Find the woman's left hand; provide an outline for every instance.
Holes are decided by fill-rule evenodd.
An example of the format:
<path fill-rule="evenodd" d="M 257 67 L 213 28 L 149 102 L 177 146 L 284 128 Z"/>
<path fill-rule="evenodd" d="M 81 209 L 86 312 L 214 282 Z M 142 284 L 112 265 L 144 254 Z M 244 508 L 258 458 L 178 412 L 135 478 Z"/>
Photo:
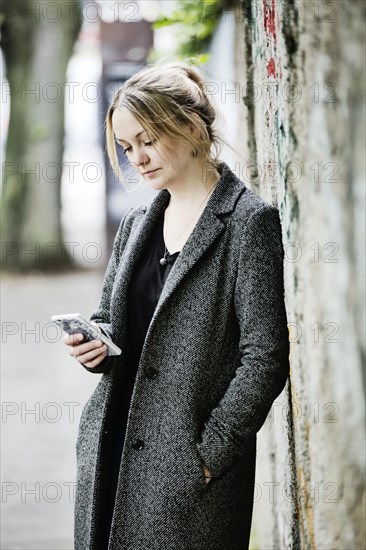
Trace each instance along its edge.
<path fill-rule="evenodd" d="M 207 484 L 211 481 L 212 475 L 208 468 L 207 468 L 205 464 L 204 467 L 204 472 L 206 480 L 206 484 Z"/>

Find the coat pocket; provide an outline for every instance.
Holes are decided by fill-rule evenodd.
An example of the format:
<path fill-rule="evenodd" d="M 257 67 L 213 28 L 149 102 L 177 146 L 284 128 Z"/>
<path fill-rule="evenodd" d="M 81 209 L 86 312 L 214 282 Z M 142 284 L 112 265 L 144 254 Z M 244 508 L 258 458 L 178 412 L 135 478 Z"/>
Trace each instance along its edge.
<path fill-rule="evenodd" d="M 194 445 L 195 465 L 195 477 L 196 485 L 199 491 L 202 492 L 206 491 L 213 481 L 213 477 L 207 484 L 206 482 L 204 466 L 204 463 L 198 451 Z"/>

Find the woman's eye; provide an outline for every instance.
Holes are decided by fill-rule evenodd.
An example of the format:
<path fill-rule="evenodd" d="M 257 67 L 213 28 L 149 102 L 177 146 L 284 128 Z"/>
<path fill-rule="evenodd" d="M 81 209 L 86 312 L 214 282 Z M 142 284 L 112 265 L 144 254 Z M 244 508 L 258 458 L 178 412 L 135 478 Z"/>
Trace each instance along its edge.
<path fill-rule="evenodd" d="M 146 142 L 143 142 L 143 145 L 146 146 L 150 146 L 156 143 L 156 140 L 157 139 Z M 125 154 L 132 150 L 132 146 L 125 148 L 123 148 L 122 145 L 118 144 L 119 145 L 122 147 L 123 150 L 124 155 Z"/>

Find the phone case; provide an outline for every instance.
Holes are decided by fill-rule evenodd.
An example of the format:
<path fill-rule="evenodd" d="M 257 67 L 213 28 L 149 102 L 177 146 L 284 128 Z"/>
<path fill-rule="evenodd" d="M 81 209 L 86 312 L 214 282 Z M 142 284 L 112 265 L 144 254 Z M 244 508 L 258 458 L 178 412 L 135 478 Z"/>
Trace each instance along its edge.
<path fill-rule="evenodd" d="M 75 313 L 76 314 L 52 315 L 51 320 L 56 323 L 67 333 L 71 335 L 77 333 L 82 333 L 84 336 L 84 343 L 93 340 L 100 340 L 108 346 L 107 351 L 107 355 L 121 355 L 121 349 L 117 346 L 97 328 L 79 314 Z"/>

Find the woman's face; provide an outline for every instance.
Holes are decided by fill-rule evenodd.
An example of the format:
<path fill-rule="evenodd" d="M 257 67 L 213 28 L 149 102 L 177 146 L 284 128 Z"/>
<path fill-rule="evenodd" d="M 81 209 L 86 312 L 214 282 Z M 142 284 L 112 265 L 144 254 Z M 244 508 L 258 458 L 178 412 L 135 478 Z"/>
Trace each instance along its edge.
<path fill-rule="evenodd" d="M 177 142 L 170 144 L 166 138 L 162 138 L 154 143 L 141 125 L 134 117 L 127 108 L 122 108 L 114 111 L 112 117 L 112 125 L 117 143 L 122 146 L 129 161 L 152 187 L 157 190 L 171 187 L 186 178 L 187 175 L 192 167 L 192 157 L 190 149 Z"/>

